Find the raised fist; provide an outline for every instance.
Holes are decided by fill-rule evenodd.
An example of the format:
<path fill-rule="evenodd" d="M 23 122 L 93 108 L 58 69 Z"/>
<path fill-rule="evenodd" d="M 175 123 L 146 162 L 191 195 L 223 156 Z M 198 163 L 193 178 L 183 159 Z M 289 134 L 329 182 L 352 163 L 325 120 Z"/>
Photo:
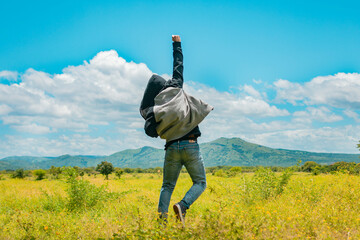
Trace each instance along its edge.
<path fill-rule="evenodd" d="M 181 42 L 180 36 L 178 35 L 172 35 L 172 41 L 177 42 Z"/>

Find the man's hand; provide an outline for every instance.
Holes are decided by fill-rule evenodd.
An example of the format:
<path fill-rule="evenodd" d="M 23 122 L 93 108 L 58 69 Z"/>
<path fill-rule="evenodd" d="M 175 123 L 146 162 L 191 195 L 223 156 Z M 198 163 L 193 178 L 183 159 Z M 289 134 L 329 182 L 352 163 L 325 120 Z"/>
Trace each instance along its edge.
<path fill-rule="evenodd" d="M 172 41 L 177 42 L 181 42 L 180 36 L 178 35 L 172 35 Z"/>

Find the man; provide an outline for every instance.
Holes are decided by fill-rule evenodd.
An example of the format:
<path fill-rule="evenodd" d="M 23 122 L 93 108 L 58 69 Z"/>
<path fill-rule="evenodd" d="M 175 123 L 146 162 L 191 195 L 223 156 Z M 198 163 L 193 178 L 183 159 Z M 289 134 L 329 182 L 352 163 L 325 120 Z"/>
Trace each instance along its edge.
<path fill-rule="evenodd" d="M 184 164 L 193 182 L 192 186 L 185 195 L 182 200 L 173 206 L 174 211 L 177 217 L 185 227 L 185 216 L 187 210 L 202 193 L 206 187 L 206 178 L 204 164 L 197 141 L 201 134 L 198 124 L 206 117 L 213 107 L 187 94 L 183 90 L 183 58 L 180 35 L 173 35 L 173 76 L 171 80 L 166 81 L 157 75 L 153 75 L 150 79 L 143 98 L 140 108 L 140 113 L 146 121 L 144 126 L 146 134 L 152 137 L 160 137 L 166 140 L 165 150 L 166 150 L 164 165 L 163 180 L 158 207 L 159 217 L 166 222 L 170 200 L 181 169 Z"/>

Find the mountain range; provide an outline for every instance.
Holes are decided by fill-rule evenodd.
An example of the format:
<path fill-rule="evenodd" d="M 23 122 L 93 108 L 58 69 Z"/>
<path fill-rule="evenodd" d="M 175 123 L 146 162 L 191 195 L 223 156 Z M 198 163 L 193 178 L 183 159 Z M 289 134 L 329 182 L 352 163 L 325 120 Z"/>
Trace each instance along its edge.
<path fill-rule="evenodd" d="M 360 163 L 360 154 L 319 153 L 295 150 L 277 149 L 271 148 L 247 142 L 239 138 L 221 138 L 207 143 L 200 144 L 200 148 L 206 167 L 223 165 L 232 166 L 289 166 L 296 165 L 299 159 L 303 162 L 310 161 L 314 161 L 320 164 L 330 164 L 341 161 Z M 19 168 L 28 169 L 47 169 L 53 166 L 57 167 L 66 166 L 88 167 L 95 166 L 104 160 L 110 162 L 116 167 L 144 168 L 163 167 L 164 150 L 146 146 L 138 149 L 130 149 L 118 152 L 108 156 L 95 156 L 77 155 L 79 156 L 64 155 L 57 157 L 43 157 L 17 156 L 7 157 L 0 160 L 0 170 L 14 170 Z"/>

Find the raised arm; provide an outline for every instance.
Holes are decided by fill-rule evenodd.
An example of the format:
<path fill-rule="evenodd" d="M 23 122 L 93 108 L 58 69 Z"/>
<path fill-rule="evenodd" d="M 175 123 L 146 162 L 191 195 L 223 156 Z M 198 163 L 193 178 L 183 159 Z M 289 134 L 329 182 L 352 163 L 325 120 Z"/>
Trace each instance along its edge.
<path fill-rule="evenodd" d="M 167 81 L 166 86 L 167 87 L 173 87 L 182 88 L 183 86 L 183 57 L 181 45 L 181 40 L 179 35 L 172 35 L 173 47 L 173 75 L 171 80 Z"/>

